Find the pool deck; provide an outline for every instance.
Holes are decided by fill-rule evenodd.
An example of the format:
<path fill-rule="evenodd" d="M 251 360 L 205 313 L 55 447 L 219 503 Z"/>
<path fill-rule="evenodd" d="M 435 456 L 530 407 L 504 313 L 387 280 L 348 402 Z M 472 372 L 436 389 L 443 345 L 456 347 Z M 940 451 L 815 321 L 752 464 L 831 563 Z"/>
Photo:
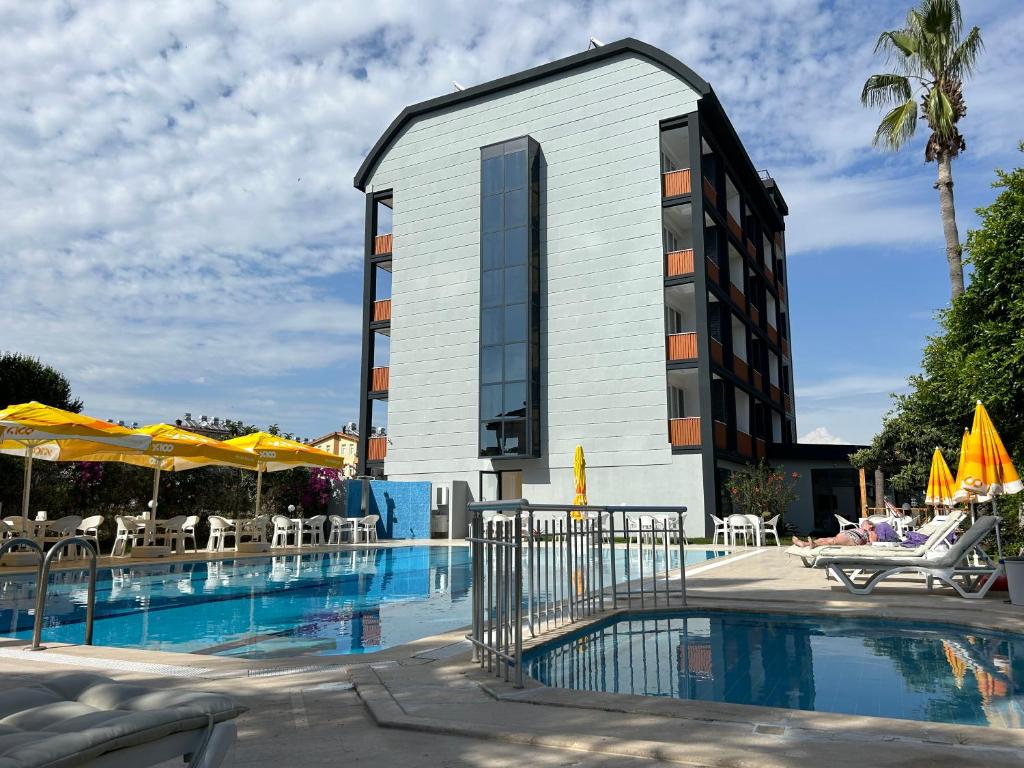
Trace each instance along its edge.
<path fill-rule="evenodd" d="M 526 759 L 536 766 L 696 765 L 701 766 L 999 766 L 1020 765 L 1024 730 L 972 727 L 624 695 L 571 692 L 531 685 L 520 691 L 474 666 L 460 631 L 372 654 L 342 657 L 300 657 L 260 662 L 216 657 L 82 646 L 57 646 L 35 653 L 22 650 L 24 641 L 0 641 L 0 690 L 55 671 L 87 666 L 115 678 L 229 693 L 251 709 L 239 720 L 239 741 L 229 766 L 379 764 L 383 757 L 407 766 L 520 766 Z M 690 607 L 940 621 L 1024 633 L 1024 610 L 1007 605 L 1004 592 L 969 601 L 907 585 L 881 586 L 872 596 L 853 596 L 775 548 L 744 551 L 721 561 L 689 568 Z"/>

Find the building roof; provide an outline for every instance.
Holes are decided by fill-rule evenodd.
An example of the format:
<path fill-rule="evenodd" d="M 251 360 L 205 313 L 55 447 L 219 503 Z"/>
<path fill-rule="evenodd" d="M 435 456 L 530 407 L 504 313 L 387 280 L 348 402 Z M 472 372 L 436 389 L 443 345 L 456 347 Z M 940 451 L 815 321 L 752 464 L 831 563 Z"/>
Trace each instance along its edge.
<path fill-rule="evenodd" d="M 406 107 L 391 123 L 369 152 L 354 177 L 354 186 L 363 192 L 370 177 L 385 154 L 404 127 L 422 116 L 457 105 L 582 67 L 629 52 L 649 60 L 665 68 L 704 97 L 714 95 L 710 85 L 686 65 L 664 51 L 634 38 L 626 38 L 596 48 L 507 76 Z"/>
<path fill-rule="evenodd" d="M 783 460 L 787 459 L 809 461 L 847 462 L 850 455 L 867 446 L 852 444 L 828 444 L 794 443 L 789 444 L 775 443 L 770 443 L 767 447 L 767 455 L 769 459 Z"/>
<path fill-rule="evenodd" d="M 344 431 L 338 430 L 324 435 L 314 440 L 310 441 L 312 443 L 319 443 L 337 437 L 349 440 L 355 442 L 358 440 L 357 436 Z"/>

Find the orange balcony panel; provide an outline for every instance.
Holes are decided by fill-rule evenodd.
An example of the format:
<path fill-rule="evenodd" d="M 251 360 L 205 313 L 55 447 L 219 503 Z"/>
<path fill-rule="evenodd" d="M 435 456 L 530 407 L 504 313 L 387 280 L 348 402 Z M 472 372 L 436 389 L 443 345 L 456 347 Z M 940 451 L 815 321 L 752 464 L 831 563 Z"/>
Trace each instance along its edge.
<path fill-rule="evenodd" d="M 745 305 L 745 297 L 741 289 L 734 284 L 730 282 L 729 289 L 730 297 L 732 301 L 741 307 Z"/>
<path fill-rule="evenodd" d="M 789 356 L 790 352 L 788 340 L 785 337 L 781 338 L 781 342 L 780 346 L 784 355 Z"/>
<path fill-rule="evenodd" d="M 705 177 L 703 180 L 703 191 L 705 196 L 713 208 L 717 206 L 717 194 L 714 187 L 710 181 Z"/>
<path fill-rule="evenodd" d="M 387 451 L 387 437 L 371 437 L 368 439 L 367 458 L 368 461 L 381 461 L 385 459 Z"/>
<path fill-rule="evenodd" d="M 766 444 L 765 440 L 761 439 L 755 439 L 755 452 L 756 458 L 760 459 L 765 458 L 766 454 Z"/>
<path fill-rule="evenodd" d="M 697 348 L 696 333 L 680 333 L 666 336 L 667 358 L 670 361 L 680 361 L 693 360 L 697 359 Z"/>
<path fill-rule="evenodd" d="M 766 279 L 769 285 L 775 283 L 775 277 L 774 273 L 770 267 L 765 263 L 764 270 L 766 275 Z"/>
<path fill-rule="evenodd" d="M 393 233 L 387 233 L 389 234 L 379 235 L 374 238 L 374 255 L 391 253 L 393 248 Z"/>
<path fill-rule="evenodd" d="M 748 378 L 748 366 L 746 362 L 738 357 L 734 356 L 733 361 L 733 371 L 741 380 L 746 381 Z"/>
<path fill-rule="evenodd" d="M 759 371 L 754 370 L 752 373 L 753 386 L 760 391 L 762 388 L 762 377 Z"/>
<path fill-rule="evenodd" d="M 788 394 L 784 394 L 784 408 L 787 413 L 793 413 L 793 405 L 791 396 Z"/>
<path fill-rule="evenodd" d="M 750 435 L 744 432 L 737 430 L 737 450 L 741 455 L 750 457 L 752 454 L 752 440 Z"/>
<path fill-rule="evenodd" d="M 391 299 L 379 300 L 374 302 L 373 315 L 373 322 L 391 321 Z"/>
<path fill-rule="evenodd" d="M 710 352 L 712 361 L 720 366 L 723 364 L 723 348 L 721 342 L 716 339 L 712 338 L 710 340 Z"/>
<path fill-rule="evenodd" d="M 728 228 L 737 239 L 738 240 L 742 240 L 743 236 L 741 228 L 732 215 L 733 214 L 727 212 L 726 216 Z"/>
<path fill-rule="evenodd" d="M 757 255 L 756 248 L 754 244 L 750 239 L 746 239 L 745 244 L 748 255 L 753 259 L 756 259 Z"/>
<path fill-rule="evenodd" d="M 782 237 L 781 232 L 776 232 L 774 236 L 774 241 L 777 247 L 780 249 L 782 248 Z"/>
<path fill-rule="evenodd" d="M 700 431 L 700 417 L 687 417 L 685 418 L 669 419 L 669 439 L 672 446 L 685 447 L 693 447 L 701 445 Z"/>
<path fill-rule="evenodd" d="M 691 193 L 691 174 L 689 169 L 667 172 L 663 174 L 663 193 L 664 197 L 668 198 Z"/>
<path fill-rule="evenodd" d="M 727 446 L 727 427 L 725 423 L 717 420 L 715 420 L 713 424 L 714 440 L 715 447 L 719 449 L 725 449 Z"/>
<path fill-rule="evenodd" d="M 781 392 L 777 386 L 771 383 L 770 388 L 770 395 L 772 400 L 776 403 L 781 404 Z"/>
<path fill-rule="evenodd" d="M 784 303 L 786 300 L 786 291 L 783 285 L 779 282 L 778 288 L 778 292 L 780 301 Z"/>
<path fill-rule="evenodd" d="M 750 317 L 755 325 L 759 325 L 760 321 L 760 312 L 756 306 L 751 305 L 750 310 Z"/>
<path fill-rule="evenodd" d="M 694 256 L 692 248 L 684 250 L 676 251 L 667 253 L 667 276 L 670 277 L 689 275 L 694 272 Z"/>
<path fill-rule="evenodd" d="M 720 273 L 718 265 L 710 259 L 706 257 L 706 266 L 708 281 L 716 284 L 720 284 Z"/>
<path fill-rule="evenodd" d="M 389 367 L 374 367 L 371 373 L 371 392 L 386 392 L 389 388 Z"/>
<path fill-rule="evenodd" d="M 778 334 L 777 330 L 773 327 L 769 321 L 767 328 L 767 333 L 769 338 L 773 343 L 778 344 Z"/>

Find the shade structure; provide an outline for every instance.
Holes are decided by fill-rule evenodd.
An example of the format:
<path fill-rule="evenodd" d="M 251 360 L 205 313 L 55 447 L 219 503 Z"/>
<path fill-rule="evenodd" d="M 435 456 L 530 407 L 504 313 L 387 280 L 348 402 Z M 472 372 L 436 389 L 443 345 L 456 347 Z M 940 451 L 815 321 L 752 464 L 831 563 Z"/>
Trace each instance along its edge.
<path fill-rule="evenodd" d="M 1024 490 L 1024 486 L 983 404 L 979 400 L 976 405 L 973 423 L 965 452 L 966 458 L 961 460 L 962 468 L 961 489 L 977 496 L 994 496 L 1017 493 Z"/>
<path fill-rule="evenodd" d="M 70 445 L 60 460 L 95 461 L 112 461 L 152 468 L 154 472 L 152 501 L 151 506 L 155 515 L 158 498 L 160 474 L 165 471 L 181 471 L 210 465 L 233 466 L 253 470 L 257 470 L 257 458 L 252 452 L 172 425 L 160 423 L 142 427 L 136 431 L 151 436 L 152 442 L 147 449 L 139 453 L 124 453 L 103 447 L 97 451 L 94 447 Z"/>
<path fill-rule="evenodd" d="M 260 514 L 262 473 L 284 470 L 302 466 L 341 469 L 345 463 L 341 457 L 293 440 L 263 432 L 255 432 L 225 441 L 224 444 L 242 449 L 251 453 L 257 458 L 257 488 L 255 514 Z"/>
<path fill-rule="evenodd" d="M 573 470 L 574 476 L 575 493 L 573 501 L 573 506 L 584 506 L 588 504 L 587 488 L 586 481 L 586 462 L 582 445 L 577 445 L 574 452 Z M 573 513 L 575 517 L 583 517 L 578 513 Z"/>
<path fill-rule="evenodd" d="M 949 507 L 954 503 L 955 486 L 953 478 L 948 466 L 940 450 L 936 447 L 932 459 L 931 468 L 926 491 L 925 502 L 928 505 Z"/>
<path fill-rule="evenodd" d="M 126 453 L 140 452 L 148 448 L 152 441 L 151 436 L 114 424 L 81 414 L 74 413 L 32 401 L 28 403 L 9 406 L 0 412 L 0 453 L 25 455 L 24 484 L 22 506 L 23 519 L 28 520 L 32 464 L 33 459 L 58 460 L 68 451 L 84 448 L 99 450 L 115 449 Z"/>

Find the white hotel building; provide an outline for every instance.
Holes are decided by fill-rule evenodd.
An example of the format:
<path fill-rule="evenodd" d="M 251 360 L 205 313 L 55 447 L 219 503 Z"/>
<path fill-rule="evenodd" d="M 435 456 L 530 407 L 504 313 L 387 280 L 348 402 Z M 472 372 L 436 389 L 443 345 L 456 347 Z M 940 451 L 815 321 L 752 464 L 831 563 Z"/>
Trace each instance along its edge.
<path fill-rule="evenodd" d="M 366 268 L 360 440 L 361 472 L 394 479 L 464 484 L 470 498 L 525 497 L 534 502 L 569 502 L 573 494 L 572 459 L 577 443 L 585 448 L 591 502 L 689 506 L 687 533 L 703 536 L 707 515 L 721 511 L 721 481 L 728 471 L 760 457 L 784 457 L 795 436 L 784 230 L 787 207 L 774 181 L 752 164 L 710 85 L 674 57 L 640 41 L 628 39 L 405 108 L 373 146 L 354 180 L 366 196 Z"/>

